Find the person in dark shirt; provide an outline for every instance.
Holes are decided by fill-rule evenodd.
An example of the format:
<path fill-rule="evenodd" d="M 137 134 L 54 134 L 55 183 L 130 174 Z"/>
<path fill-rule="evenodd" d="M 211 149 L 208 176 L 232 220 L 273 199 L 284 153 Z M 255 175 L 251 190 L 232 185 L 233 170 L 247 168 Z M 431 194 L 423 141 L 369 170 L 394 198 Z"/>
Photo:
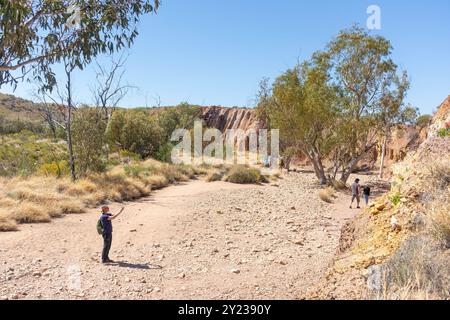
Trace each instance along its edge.
<path fill-rule="evenodd" d="M 124 208 L 122 207 L 120 211 L 115 216 L 108 211 L 110 210 L 108 206 L 103 206 L 102 209 L 101 221 L 103 228 L 103 232 L 102 236 L 104 241 L 102 253 L 102 263 L 114 263 L 109 257 L 109 252 L 111 247 L 112 241 L 112 232 L 113 230 L 112 225 L 112 221 L 116 218 L 123 212 Z"/>
<path fill-rule="evenodd" d="M 367 206 L 369 202 L 369 198 L 371 193 L 371 189 L 369 185 L 366 185 L 363 189 L 363 193 L 366 206 Z"/>

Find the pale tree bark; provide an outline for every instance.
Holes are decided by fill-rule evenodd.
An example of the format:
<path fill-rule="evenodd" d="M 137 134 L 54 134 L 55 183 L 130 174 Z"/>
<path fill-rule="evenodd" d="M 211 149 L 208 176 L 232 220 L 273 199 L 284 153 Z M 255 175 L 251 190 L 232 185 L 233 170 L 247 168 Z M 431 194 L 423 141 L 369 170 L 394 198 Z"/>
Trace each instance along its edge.
<path fill-rule="evenodd" d="M 386 135 L 383 139 L 381 150 L 380 168 L 379 171 L 379 178 L 381 179 L 383 178 L 384 170 L 384 164 L 385 160 L 386 152 L 387 136 Z"/>

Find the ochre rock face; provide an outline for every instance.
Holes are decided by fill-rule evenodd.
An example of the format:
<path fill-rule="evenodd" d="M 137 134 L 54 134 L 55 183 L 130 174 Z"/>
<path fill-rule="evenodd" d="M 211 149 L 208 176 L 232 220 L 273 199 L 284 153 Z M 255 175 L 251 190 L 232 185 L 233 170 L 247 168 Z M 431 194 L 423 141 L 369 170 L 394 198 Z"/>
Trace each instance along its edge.
<path fill-rule="evenodd" d="M 202 107 L 202 119 L 204 120 L 206 127 L 215 128 L 219 130 L 223 133 L 229 129 L 241 129 L 244 133 L 248 133 L 252 128 L 257 132 L 265 127 L 261 121 L 257 118 L 256 110 L 252 109 L 238 108 L 230 108 L 213 106 L 211 107 Z"/>
<path fill-rule="evenodd" d="M 447 126 L 445 125 L 450 125 L 450 96 L 447 97 L 447 98 L 441 105 L 434 116 L 432 121 L 432 125 L 430 127 L 430 137 L 433 137 L 437 135 L 439 130 L 444 128 Z"/>

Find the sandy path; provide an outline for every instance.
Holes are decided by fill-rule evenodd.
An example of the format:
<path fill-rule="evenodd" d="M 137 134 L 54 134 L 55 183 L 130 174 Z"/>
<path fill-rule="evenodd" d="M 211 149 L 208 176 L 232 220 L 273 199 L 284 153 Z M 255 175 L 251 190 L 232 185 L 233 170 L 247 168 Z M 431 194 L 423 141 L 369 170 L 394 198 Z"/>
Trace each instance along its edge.
<path fill-rule="evenodd" d="M 332 206 L 318 200 L 314 176 L 307 173 L 291 173 L 270 186 L 245 186 L 219 182 L 209 183 L 199 180 L 153 192 L 151 197 L 136 202 L 124 204 L 126 208 L 124 214 L 114 222 L 114 232 L 111 258 L 121 263 L 107 266 L 98 263 L 103 239 L 95 231 L 98 209 L 79 215 L 70 215 L 48 224 L 22 226 L 20 232 L 0 234 L 0 297 L 11 299 L 106 299 L 198 299 L 288 299 L 297 298 L 318 280 L 333 256 L 343 223 L 357 212 L 345 209 L 343 195 Z M 120 207 L 120 203 L 111 206 L 113 213 Z"/>

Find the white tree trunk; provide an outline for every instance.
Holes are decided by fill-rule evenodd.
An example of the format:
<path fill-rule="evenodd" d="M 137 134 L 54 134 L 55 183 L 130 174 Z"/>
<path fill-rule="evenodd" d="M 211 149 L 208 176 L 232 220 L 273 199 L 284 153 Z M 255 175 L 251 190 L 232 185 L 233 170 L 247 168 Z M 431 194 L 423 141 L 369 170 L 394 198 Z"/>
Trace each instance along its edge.
<path fill-rule="evenodd" d="M 381 179 L 383 178 L 384 170 L 384 164 L 386 153 L 386 151 L 387 137 L 385 136 L 382 143 L 381 158 L 380 162 L 379 177 Z"/>

